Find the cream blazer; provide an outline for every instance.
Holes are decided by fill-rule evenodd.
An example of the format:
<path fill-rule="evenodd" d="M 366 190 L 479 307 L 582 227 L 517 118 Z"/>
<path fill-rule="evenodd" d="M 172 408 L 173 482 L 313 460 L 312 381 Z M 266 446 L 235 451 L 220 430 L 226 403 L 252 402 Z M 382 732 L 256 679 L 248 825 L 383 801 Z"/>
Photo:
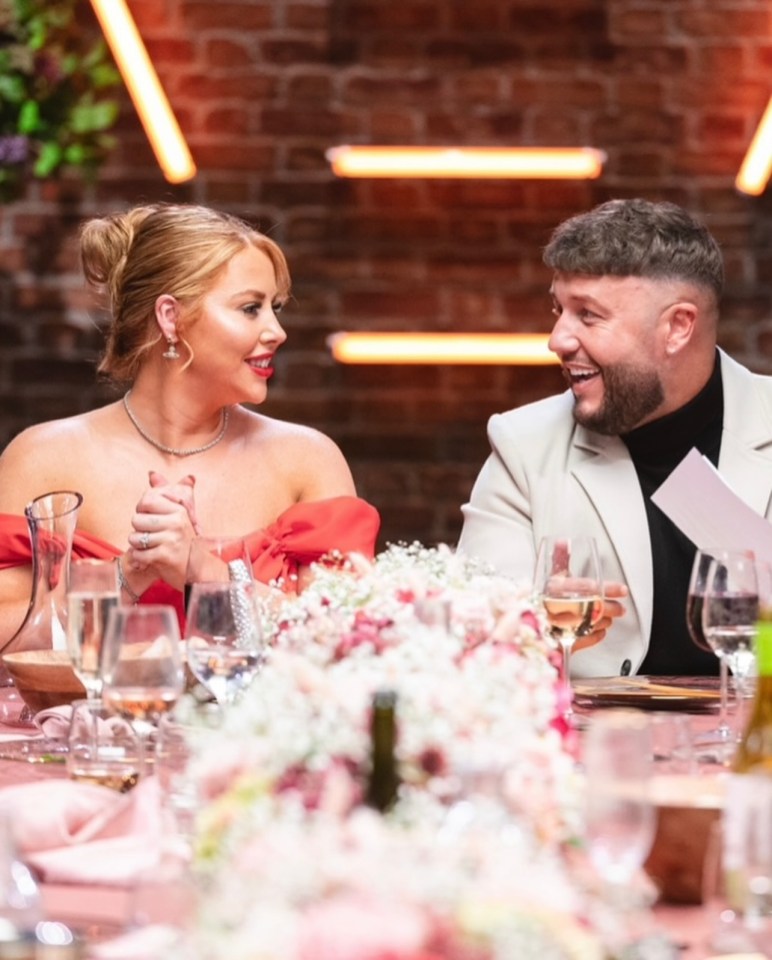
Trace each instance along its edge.
<path fill-rule="evenodd" d="M 629 659 L 635 674 L 647 651 L 651 627 L 653 582 L 651 548 L 643 496 L 627 448 L 618 437 L 596 434 L 573 421 L 573 398 L 570 391 L 491 417 L 487 429 L 492 451 L 475 482 L 469 502 L 461 508 L 465 519 L 458 550 L 488 561 L 503 574 L 527 581 L 532 577 L 537 546 L 542 536 L 562 532 L 596 537 L 605 580 L 624 582 L 629 590 L 626 614 L 615 622 L 603 642 L 572 655 L 572 675 L 579 677 L 619 675 L 624 660 Z M 754 374 L 719 350 L 724 399 L 724 418 L 719 466 L 723 478 L 746 503 L 769 520 L 772 509 L 772 378 Z"/>

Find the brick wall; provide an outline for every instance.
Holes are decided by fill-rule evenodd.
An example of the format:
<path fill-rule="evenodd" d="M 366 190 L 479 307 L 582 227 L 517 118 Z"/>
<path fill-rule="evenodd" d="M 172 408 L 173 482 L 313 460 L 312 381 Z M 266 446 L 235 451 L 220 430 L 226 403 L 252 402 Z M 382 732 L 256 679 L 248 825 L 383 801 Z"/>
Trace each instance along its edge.
<path fill-rule="evenodd" d="M 88 409 L 113 396 L 92 373 L 101 338 L 77 269 L 74 233 L 81 218 L 145 200 L 178 199 L 207 203 L 243 215 L 271 232 L 287 251 L 293 271 L 295 300 L 284 316 L 290 334 L 265 410 L 274 416 L 312 423 L 337 438 L 352 465 L 360 492 L 382 509 L 385 539 L 455 540 L 460 525 L 459 508 L 486 453 L 485 424 L 488 415 L 560 389 L 555 368 L 343 367 L 334 364 L 325 348 L 325 336 L 338 329 L 547 331 L 550 320 L 540 248 L 558 220 L 611 197 L 637 195 L 678 201 L 709 221 L 725 250 L 729 278 L 720 338 L 731 354 L 758 370 L 772 372 L 770 195 L 752 200 L 734 192 L 733 177 L 772 88 L 772 7 L 764 0 L 354 0 L 129 0 L 200 168 L 196 182 L 176 188 L 165 185 L 128 101 L 120 126 L 120 146 L 94 186 L 71 182 L 31 186 L 23 199 L 0 210 L 0 446 L 29 422 Z M 324 158 L 326 147 L 342 142 L 595 145 L 609 154 L 603 177 L 594 183 L 335 181 Z"/>

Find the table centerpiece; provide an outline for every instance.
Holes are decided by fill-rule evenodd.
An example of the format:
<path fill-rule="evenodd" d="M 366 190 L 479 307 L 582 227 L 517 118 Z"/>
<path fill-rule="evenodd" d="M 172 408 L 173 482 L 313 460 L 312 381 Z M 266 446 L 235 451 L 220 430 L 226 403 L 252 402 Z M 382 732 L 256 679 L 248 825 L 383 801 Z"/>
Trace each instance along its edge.
<path fill-rule="evenodd" d="M 571 854 L 581 833 L 580 786 L 575 763 L 575 732 L 563 722 L 560 656 L 527 589 L 446 548 L 415 545 L 392 545 L 370 564 L 358 557 L 318 567 L 312 585 L 267 620 L 271 651 L 261 675 L 239 703 L 224 713 L 221 727 L 194 736 L 190 774 L 203 795 L 196 833 L 195 866 L 203 892 L 191 941 L 202 960 L 570 960 L 598 960 L 609 955 L 594 928 L 593 912 L 573 872 Z M 383 816 L 363 804 L 370 763 L 370 714 L 374 692 L 388 688 L 397 694 L 399 796 L 389 813 Z"/>

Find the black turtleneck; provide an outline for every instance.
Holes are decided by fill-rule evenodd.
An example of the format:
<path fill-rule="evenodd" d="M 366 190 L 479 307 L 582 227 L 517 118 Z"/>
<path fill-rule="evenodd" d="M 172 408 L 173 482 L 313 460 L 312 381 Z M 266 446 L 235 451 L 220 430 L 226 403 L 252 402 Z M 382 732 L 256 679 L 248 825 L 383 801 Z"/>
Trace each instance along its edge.
<path fill-rule="evenodd" d="M 715 675 L 718 671 L 718 658 L 698 648 L 689 636 L 685 614 L 688 585 L 696 547 L 651 500 L 651 496 L 693 446 L 717 466 L 719 457 L 723 420 L 723 391 L 718 353 L 712 375 L 703 390 L 687 404 L 674 412 L 640 427 L 621 437 L 630 452 L 644 498 L 650 535 L 653 571 L 653 614 L 649 648 L 639 670 L 642 675 Z"/>

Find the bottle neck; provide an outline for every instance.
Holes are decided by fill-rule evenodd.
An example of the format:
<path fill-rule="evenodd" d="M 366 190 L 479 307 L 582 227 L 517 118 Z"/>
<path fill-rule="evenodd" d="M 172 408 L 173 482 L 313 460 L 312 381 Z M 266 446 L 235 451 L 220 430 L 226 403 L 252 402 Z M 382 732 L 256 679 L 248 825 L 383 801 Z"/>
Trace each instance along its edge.
<path fill-rule="evenodd" d="M 365 800 L 368 805 L 382 812 L 389 810 L 396 802 L 399 783 L 399 777 L 396 756 L 397 731 L 396 716 L 396 694 L 392 691 L 377 691 L 373 698 L 371 725 L 371 770 Z"/>

